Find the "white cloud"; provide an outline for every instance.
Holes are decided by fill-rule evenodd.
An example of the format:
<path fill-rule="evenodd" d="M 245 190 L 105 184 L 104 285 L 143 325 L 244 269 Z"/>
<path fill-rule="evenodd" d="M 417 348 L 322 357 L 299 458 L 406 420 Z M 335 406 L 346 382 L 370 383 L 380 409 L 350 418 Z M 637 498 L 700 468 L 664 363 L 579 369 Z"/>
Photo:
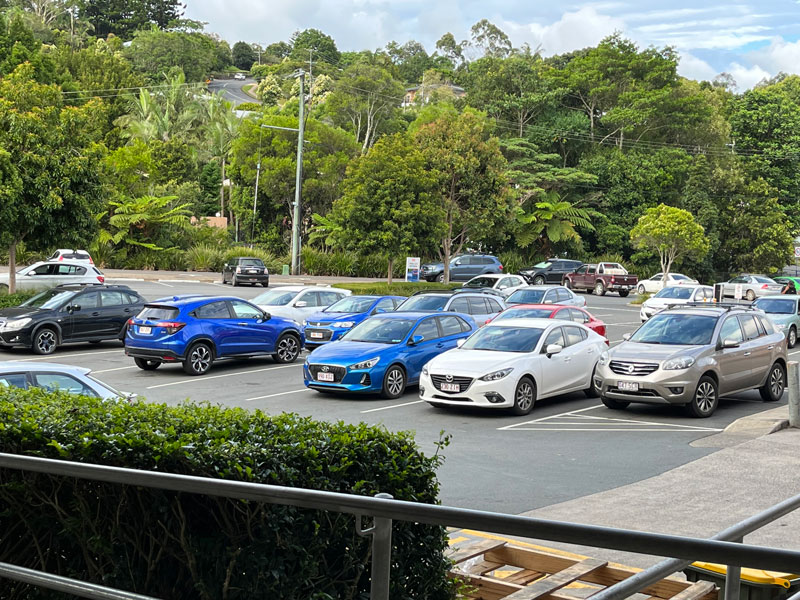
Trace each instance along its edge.
<path fill-rule="evenodd" d="M 752 88 L 762 80 L 771 76 L 769 72 L 757 65 L 747 67 L 735 62 L 726 70 L 733 78 L 737 84 L 737 88 L 741 91 Z"/>
<path fill-rule="evenodd" d="M 705 61 L 696 57 L 690 53 L 685 52 L 680 55 L 680 61 L 678 67 L 678 73 L 684 77 L 701 81 L 705 80 L 708 81 L 712 80 L 719 72 Z"/>
<path fill-rule="evenodd" d="M 787 42 L 780 38 L 774 38 L 769 46 L 752 52 L 748 54 L 748 58 L 773 73 L 781 71 L 789 73 L 796 73 L 800 72 L 800 41 L 794 42 Z"/>

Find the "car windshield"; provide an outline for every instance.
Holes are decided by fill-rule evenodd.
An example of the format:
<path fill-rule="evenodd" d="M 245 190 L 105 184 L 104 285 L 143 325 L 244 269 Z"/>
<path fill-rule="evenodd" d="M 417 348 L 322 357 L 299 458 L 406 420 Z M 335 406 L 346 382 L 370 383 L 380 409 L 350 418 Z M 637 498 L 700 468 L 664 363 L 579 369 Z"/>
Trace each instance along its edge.
<path fill-rule="evenodd" d="M 399 311 L 435 311 L 442 310 L 446 304 L 449 296 L 437 295 L 423 295 L 411 297 L 402 303 L 396 310 Z"/>
<path fill-rule="evenodd" d="M 771 314 L 794 314 L 796 307 L 796 301 L 789 299 L 777 299 L 763 298 L 754 302 L 754 307 Z"/>
<path fill-rule="evenodd" d="M 680 274 L 672 274 L 673 279 L 678 280 L 688 280 L 691 279 L 687 276 Z"/>
<path fill-rule="evenodd" d="M 773 284 L 777 283 L 772 279 L 767 277 L 761 277 L 757 276 L 753 278 L 755 279 L 755 281 L 759 283 Z"/>
<path fill-rule="evenodd" d="M 540 308 L 510 308 L 499 314 L 494 321 L 513 318 L 549 318 L 553 311 L 552 309 Z"/>
<path fill-rule="evenodd" d="M 529 327 L 493 327 L 489 324 L 470 336 L 462 346 L 463 349 L 521 353 L 533 351 L 537 345 L 544 329 Z"/>
<path fill-rule="evenodd" d="M 361 313 L 367 311 L 375 301 L 375 298 L 367 297 L 354 297 L 346 297 L 336 302 L 324 310 L 323 312 L 330 313 Z"/>
<path fill-rule="evenodd" d="M 259 267 L 263 267 L 264 265 L 261 259 L 239 259 L 239 265 L 242 266 Z"/>
<path fill-rule="evenodd" d="M 643 324 L 633 335 L 629 340 L 633 342 L 676 345 L 706 345 L 710 343 L 716 323 L 716 317 L 700 315 L 669 313 L 659 313 Z"/>
<path fill-rule="evenodd" d="M 75 290 L 69 291 L 55 289 L 51 289 L 36 295 L 22 303 L 21 306 L 44 309 L 53 309 L 58 307 L 75 295 Z"/>
<path fill-rule="evenodd" d="M 690 299 L 693 291 L 693 288 L 675 286 L 671 286 L 662 289 L 653 297 L 658 298 L 685 299 Z"/>
<path fill-rule="evenodd" d="M 536 304 L 541 303 L 543 297 L 547 290 L 541 289 L 522 289 L 516 291 L 510 295 L 506 301 L 506 304 L 519 304 L 523 303 L 530 304 Z"/>
<path fill-rule="evenodd" d="M 477 277 L 464 284 L 464 287 L 477 288 L 490 288 L 496 283 L 497 279 L 489 277 Z"/>
<path fill-rule="evenodd" d="M 354 342 L 363 342 L 389 344 L 397 344 L 402 342 L 417 322 L 417 319 L 386 318 L 372 317 L 358 325 L 344 335 L 341 339 Z"/>
<path fill-rule="evenodd" d="M 281 306 L 289 304 L 297 295 L 298 291 L 283 291 L 279 289 L 264 292 L 253 299 L 252 302 L 257 305 L 262 305 Z"/>
<path fill-rule="evenodd" d="M 137 315 L 137 319 L 157 321 L 170 321 L 176 319 L 179 313 L 179 309 L 174 307 L 164 306 L 145 306 L 141 312 Z"/>
<path fill-rule="evenodd" d="M 543 269 L 548 267 L 553 263 L 545 261 L 536 264 L 531 268 L 538 269 Z"/>

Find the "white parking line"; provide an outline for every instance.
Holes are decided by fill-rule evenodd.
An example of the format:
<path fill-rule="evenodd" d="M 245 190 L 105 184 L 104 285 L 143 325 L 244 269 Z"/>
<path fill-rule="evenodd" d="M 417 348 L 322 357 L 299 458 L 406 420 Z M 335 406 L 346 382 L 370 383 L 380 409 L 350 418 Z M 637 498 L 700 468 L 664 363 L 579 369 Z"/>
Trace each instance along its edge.
<path fill-rule="evenodd" d="M 788 355 L 792 355 L 800 353 L 800 350 L 794 350 L 796 351 L 788 352 Z"/>
<path fill-rule="evenodd" d="M 304 388 L 302 389 L 294 390 L 256 397 L 246 399 L 243 401 L 247 402 L 264 399 L 280 396 L 297 393 L 305 391 L 308 391 L 308 388 Z"/>
<path fill-rule="evenodd" d="M 153 283 L 159 284 L 169 288 L 174 288 L 174 286 L 164 283 L 160 281 L 154 281 Z"/>
<path fill-rule="evenodd" d="M 249 370 L 250 371 L 241 371 L 213 376 L 206 376 L 186 378 L 178 381 L 146 387 L 145 389 L 154 389 L 171 386 L 184 384 L 192 382 L 204 382 L 208 380 L 213 379 L 244 375 L 248 374 L 294 367 L 303 367 L 302 363 L 300 364 L 295 364 Z"/>
<path fill-rule="evenodd" d="M 544 421 L 551 419 L 572 415 L 603 407 L 605 405 L 600 404 L 573 411 L 570 411 L 538 419 L 514 424 L 499 428 L 496 429 L 501 430 L 508 430 L 522 425 L 526 425 Z"/>
<path fill-rule="evenodd" d="M 106 373 L 111 372 L 130 369 L 139 368 L 134 365 L 134 366 L 119 367 L 117 368 L 107 369 L 95 371 L 92 371 L 92 374 Z"/>
<path fill-rule="evenodd" d="M 59 356 L 51 355 L 45 357 L 35 358 L 15 359 L 7 362 L 21 362 L 44 361 L 50 361 L 67 360 L 73 357 L 85 356 L 103 354 L 124 352 L 120 349 L 118 350 L 96 351 L 92 352 L 80 353 Z"/>
<path fill-rule="evenodd" d="M 422 400 L 413 401 L 401 404 L 388 406 L 379 408 L 371 409 L 363 411 L 360 411 L 360 414 L 364 414 L 369 413 L 386 410 L 407 406 L 416 404 L 424 402 Z"/>

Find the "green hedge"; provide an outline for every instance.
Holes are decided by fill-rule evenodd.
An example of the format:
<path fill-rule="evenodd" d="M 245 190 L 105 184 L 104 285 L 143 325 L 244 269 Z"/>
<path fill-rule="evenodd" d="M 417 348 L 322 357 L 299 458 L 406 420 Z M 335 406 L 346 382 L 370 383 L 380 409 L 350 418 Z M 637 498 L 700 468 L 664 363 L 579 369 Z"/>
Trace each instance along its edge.
<path fill-rule="evenodd" d="M 340 514 L 94 482 L 0 469 L 0 560 L 165 599 L 304 599 L 366 598 L 369 588 L 369 540 L 356 535 L 353 516 Z M 291 414 L 273 415 L 205 404 L 187 404 L 175 407 L 143 403 L 131 406 L 34 390 L 0 389 L 0 451 L 65 460 L 365 495 L 387 492 L 399 499 L 436 504 L 439 486 L 435 474 L 442 457 L 423 455 L 409 433 L 390 433 L 374 426 L 319 422 Z M 453 584 L 447 580 L 447 537 L 444 528 L 396 522 L 393 532 L 392 599 L 453 598 Z M 5 580 L 3 598 L 48 599 L 58 596 Z"/>
<path fill-rule="evenodd" d="M 408 283 L 404 281 L 390 283 L 382 282 L 352 283 L 334 283 L 332 287 L 351 290 L 353 294 L 364 295 L 388 295 L 409 296 L 416 292 L 428 289 L 437 290 L 446 288 L 453 289 L 462 287 L 463 283 L 456 283 L 444 284 L 432 282 L 426 282 Z"/>
<path fill-rule="evenodd" d="M 17 306 L 26 300 L 34 296 L 39 291 L 22 291 L 14 294 L 0 293 L 0 308 L 13 307 Z"/>

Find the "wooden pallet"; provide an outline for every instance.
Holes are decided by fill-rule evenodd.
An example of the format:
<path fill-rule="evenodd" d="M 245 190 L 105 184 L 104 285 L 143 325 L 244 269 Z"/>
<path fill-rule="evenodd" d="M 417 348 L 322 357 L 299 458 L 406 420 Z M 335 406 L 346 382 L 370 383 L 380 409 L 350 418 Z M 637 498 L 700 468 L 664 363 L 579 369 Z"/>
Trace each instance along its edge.
<path fill-rule="evenodd" d="M 582 560 L 567 558 L 517 546 L 504 541 L 482 540 L 453 546 L 449 552 L 449 557 L 455 563 L 449 574 L 465 582 L 467 593 L 462 597 L 474 600 L 576 600 L 590 598 L 594 593 L 634 575 L 639 570 L 620 566 L 610 566 L 605 561 L 589 558 Z M 718 589 L 712 582 L 702 581 L 694 583 L 672 579 L 664 579 L 642 590 L 639 596 L 648 600 L 718 600 Z"/>

